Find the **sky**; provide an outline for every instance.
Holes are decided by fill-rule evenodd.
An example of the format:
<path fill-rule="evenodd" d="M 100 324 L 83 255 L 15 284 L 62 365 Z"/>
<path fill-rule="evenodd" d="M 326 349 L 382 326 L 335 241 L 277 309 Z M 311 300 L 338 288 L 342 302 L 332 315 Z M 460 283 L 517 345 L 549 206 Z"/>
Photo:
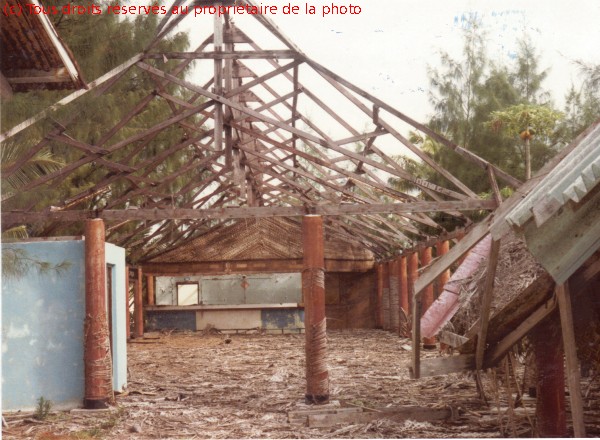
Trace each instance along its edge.
<path fill-rule="evenodd" d="M 428 68 L 439 68 L 440 51 L 447 52 L 455 57 L 461 57 L 463 30 L 469 17 L 476 16 L 486 34 L 489 54 L 494 61 L 507 64 L 514 60 L 518 38 L 528 35 L 541 54 L 541 67 L 549 69 L 548 78 L 544 85 L 551 93 L 557 105 L 562 108 L 564 95 L 572 82 L 580 84 L 579 68 L 572 62 L 577 59 L 600 65 L 600 0 L 578 0 L 569 2 L 558 0 L 321 0 L 254 0 L 259 4 L 283 7 L 289 3 L 300 6 L 300 15 L 283 15 L 279 13 L 270 17 L 280 28 L 305 54 L 369 92 L 391 104 L 403 112 L 420 121 L 426 121 L 432 112 L 429 97 Z M 324 16 L 320 14 L 322 5 L 358 5 L 362 10 L 360 15 Z M 305 15 L 305 4 L 317 6 L 317 15 Z M 199 23 L 195 17 L 191 29 Z"/>

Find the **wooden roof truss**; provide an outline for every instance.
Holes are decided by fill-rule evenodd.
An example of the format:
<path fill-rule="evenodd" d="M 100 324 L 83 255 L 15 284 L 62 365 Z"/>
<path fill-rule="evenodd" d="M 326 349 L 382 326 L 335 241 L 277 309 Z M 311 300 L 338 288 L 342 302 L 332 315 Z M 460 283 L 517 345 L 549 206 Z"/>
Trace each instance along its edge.
<path fill-rule="evenodd" d="M 153 80 L 155 91 L 139 100 L 114 127 L 104 127 L 100 138 L 93 143 L 72 137 L 68 128 L 78 116 L 72 115 L 57 123 L 29 151 L 2 172 L 5 178 L 15 173 L 38 152 L 56 144 L 79 151 L 79 158 L 51 173 L 37 178 L 15 192 L 3 194 L 3 229 L 20 224 L 36 224 L 36 235 L 53 235 L 65 224 L 75 226 L 88 217 L 103 217 L 107 223 L 107 239 L 130 250 L 131 260 L 148 259 L 237 218 L 281 216 L 290 217 L 313 213 L 325 215 L 328 233 L 365 245 L 379 258 L 387 258 L 403 248 L 446 232 L 430 215 L 440 211 L 469 225 L 463 211 L 496 209 L 496 200 L 484 200 L 400 133 L 409 129 L 431 137 L 464 158 L 466 166 L 478 166 L 491 178 L 490 187 L 495 186 L 495 177 L 515 187 L 521 183 L 493 165 L 453 143 L 315 62 L 298 49 L 267 16 L 255 15 L 256 19 L 279 48 L 265 50 L 241 30 L 229 16 L 214 19 L 214 32 L 194 50 L 181 53 L 160 53 L 156 43 L 175 28 L 185 16 L 166 16 L 148 49 L 90 84 L 89 90 L 79 90 L 49 109 L 1 135 L 3 142 L 40 120 L 50 118 L 56 109 L 87 93 L 104 94 L 129 71 Z M 63 200 L 48 200 L 43 207 L 17 203 L 20 193 L 54 187 L 73 173 L 92 163 L 95 177 L 84 189 Z M 410 155 L 430 165 L 448 184 L 441 186 L 414 176 L 384 150 Z M 157 99 L 167 104 L 171 114 L 152 126 L 139 127 L 139 121 Z M 153 177 L 171 155 L 186 150 L 189 162 L 157 179 Z M 154 153 L 151 143 L 176 127 L 184 134 L 178 141 Z M 406 181 L 422 191 L 402 192 L 388 183 L 390 178 Z M 193 66 L 209 78 L 184 79 L 186 68 Z M 186 181 L 173 192 L 173 181 Z"/>

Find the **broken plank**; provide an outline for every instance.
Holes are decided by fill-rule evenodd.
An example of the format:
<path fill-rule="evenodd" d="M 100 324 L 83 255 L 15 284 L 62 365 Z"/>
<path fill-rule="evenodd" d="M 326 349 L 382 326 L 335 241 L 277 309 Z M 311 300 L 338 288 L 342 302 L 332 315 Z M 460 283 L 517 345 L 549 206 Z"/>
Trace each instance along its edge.
<path fill-rule="evenodd" d="M 454 348 L 457 348 L 469 341 L 468 337 L 463 336 L 447 331 L 442 331 L 438 334 L 438 338 L 440 342 Z"/>
<path fill-rule="evenodd" d="M 410 407 L 386 409 L 385 411 L 377 412 L 348 413 L 312 415 L 308 417 L 308 426 L 312 428 L 325 427 L 331 427 L 340 424 L 353 424 L 368 423 L 375 420 L 384 418 L 399 422 L 404 420 L 425 421 L 440 421 L 450 419 L 453 413 L 451 408 L 430 408 L 414 406 L 408 406 Z"/>

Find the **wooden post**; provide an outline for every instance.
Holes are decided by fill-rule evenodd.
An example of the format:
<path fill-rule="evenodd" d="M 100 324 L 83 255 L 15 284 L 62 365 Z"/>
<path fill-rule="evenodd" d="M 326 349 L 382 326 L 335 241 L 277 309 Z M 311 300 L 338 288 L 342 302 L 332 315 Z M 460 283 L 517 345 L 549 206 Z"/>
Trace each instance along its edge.
<path fill-rule="evenodd" d="M 390 326 L 390 290 L 389 267 L 389 263 L 385 262 L 382 266 L 384 267 L 382 272 L 383 276 L 383 301 L 382 305 L 383 321 L 383 330 L 389 330 Z"/>
<path fill-rule="evenodd" d="M 561 319 L 561 324 L 563 344 L 566 358 L 567 373 L 567 377 L 574 431 L 574 437 L 578 438 L 582 438 L 586 437 L 586 433 L 583 416 L 584 416 L 581 392 L 580 375 L 580 368 L 577 356 L 577 347 L 574 330 L 570 291 L 567 284 L 556 286 L 556 292 Z"/>
<path fill-rule="evenodd" d="M 146 275 L 147 293 L 147 301 L 148 305 L 155 305 L 155 301 L 154 276 L 152 275 Z"/>
<path fill-rule="evenodd" d="M 434 285 L 430 284 L 422 291 L 421 296 L 421 317 L 433 303 L 433 286 Z M 420 251 L 421 266 L 425 267 L 431 263 L 432 259 L 432 247 L 425 247 Z M 429 337 L 427 338 L 423 338 L 423 349 L 436 349 L 436 337 Z"/>
<path fill-rule="evenodd" d="M 216 151 L 221 151 L 223 148 L 223 104 L 215 101 L 214 118 L 214 143 Z M 219 58 L 214 58 L 214 93 L 219 96 L 223 96 L 223 60 Z M 216 14 L 214 17 L 214 24 L 213 43 L 215 52 L 221 52 L 223 49 L 223 44 L 224 40 L 223 35 L 223 27 L 222 18 Z"/>
<path fill-rule="evenodd" d="M 130 267 L 126 265 L 125 276 L 125 294 L 126 308 L 125 306 L 126 312 L 126 335 L 128 341 L 131 336 L 131 326 L 130 311 L 129 288 L 130 287 L 129 276 Z"/>
<path fill-rule="evenodd" d="M 407 326 L 407 318 L 410 314 L 409 303 L 408 278 L 407 273 L 407 256 L 403 256 L 398 259 L 399 269 L 399 279 L 400 301 L 400 329 L 400 336 L 407 337 L 409 336 L 409 330 Z"/>
<path fill-rule="evenodd" d="M 382 309 L 383 303 L 383 267 L 381 263 L 376 266 L 377 286 L 377 295 L 376 314 L 375 319 L 376 317 L 376 329 L 383 329 L 383 307 Z"/>
<path fill-rule="evenodd" d="M 545 320 L 530 332 L 530 337 L 532 341 L 535 354 L 536 365 L 538 374 L 537 387 L 536 418 L 537 422 L 538 436 L 543 438 L 552 437 L 566 437 L 567 433 L 565 399 L 564 361 L 560 341 L 560 330 L 552 325 L 553 318 Z"/>
<path fill-rule="evenodd" d="M 411 331 L 412 343 L 412 378 L 416 379 L 420 378 L 420 329 L 421 303 L 420 296 L 415 296 L 415 284 L 418 278 L 418 253 L 414 252 L 408 256 L 407 266 L 408 278 L 409 304 L 411 308 L 412 332 Z"/>
<path fill-rule="evenodd" d="M 136 278 L 134 282 L 134 338 L 143 338 L 144 331 L 143 316 L 143 304 L 142 281 L 142 271 L 141 267 L 137 267 L 137 274 Z"/>
<path fill-rule="evenodd" d="M 106 408 L 108 402 L 113 400 L 112 373 L 112 364 L 107 316 L 106 293 L 105 231 L 103 219 L 91 219 L 85 221 L 85 317 L 84 340 L 84 372 L 85 376 L 84 409 L 95 409 Z"/>
<path fill-rule="evenodd" d="M 447 269 L 440 274 L 437 281 L 438 289 L 437 296 L 439 296 L 443 290 L 444 287 L 450 278 L 450 271 L 451 270 Z M 441 241 L 436 244 L 436 257 L 441 257 L 449 252 L 449 241 L 445 240 L 446 241 Z"/>
<path fill-rule="evenodd" d="M 399 332 L 399 294 L 400 296 L 399 287 L 399 266 L 397 260 L 394 259 L 389 262 L 389 297 L 390 331 L 397 333 Z"/>
<path fill-rule="evenodd" d="M 307 389 L 305 397 L 308 404 L 321 404 L 329 402 L 329 377 L 326 363 L 327 343 L 325 305 L 325 285 L 323 222 L 321 216 L 308 215 L 303 217 L 302 230 L 303 252 L 303 261 L 304 269 L 302 275 L 302 288 L 305 307 L 305 329 L 306 371 Z"/>

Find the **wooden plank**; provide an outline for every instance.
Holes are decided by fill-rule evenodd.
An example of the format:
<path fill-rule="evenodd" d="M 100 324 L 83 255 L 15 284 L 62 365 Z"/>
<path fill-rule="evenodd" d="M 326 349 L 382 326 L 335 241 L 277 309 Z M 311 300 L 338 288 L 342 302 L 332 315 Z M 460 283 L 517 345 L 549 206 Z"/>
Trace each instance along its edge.
<path fill-rule="evenodd" d="M 494 284 L 500 249 L 500 240 L 492 240 L 490 254 L 487 267 L 486 276 L 481 302 L 480 321 L 480 325 L 478 335 L 476 351 L 476 369 L 481 370 L 483 363 L 484 352 L 486 345 L 486 341 L 489 323 L 490 312 L 493 295 Z"/>
<path fill-rule="evenodd" d="M 447 357 L 429 358 L 421 359 L 420 377 L 429 377 L 449 374 L 473 370 L 475 367 L 475 356 L 471 354 L 464 354 Z"/>
<path fill-rule="evenodd" d="M 447 420 L 453 417 L 453 410 L 450 408 L 432 408 L 413 406 L 409 406 L 402 408 L 393 408 L 382 411 L 371 412 L 310 415 L 308 418 L 308 426 L 315 428 L 331 427 L 340 424 L 362 424 L 371 422 L 380 419 L 389 419 L 397 422 L 401 422 L 407 420 L 412 420 L 422 422 L 431 422 Z"/>
<path fill-rule="evenodd" d="M 566 374 L 568 383 L 571 412 L 573 422 L 574 434 L 575 438 L 586 438 L 586 433 L 584 419 L 583 403 L 581 393 L 580 370 L 577 354 L 577 342 L 575 337 L 571 298 L 568 284 L 564 284 L 556 286 L 556 294 L 560 313 L 563 344 L 566 360 L 566 365 L 567 369 Z"/>
<path fill-rule="evenodd" d="M 297 52 L 288 50 L 272 50 L 250 51 L 233 51 L 229 52 L 225 51 L 216 51 L 192 52 L 172 52 L 150 53 L 145 55 L 143 59 L 157 59 L 162 60 L 166 57 L 168 59 L 184 59 L 188 60 L 203 59 L 214 59 L 218 60 L 231 59 L 286 59 L 301 58 Z"/>
<path fill-rule="evenodd" d="M 539 307 L 526 319 L 516 328 L 503 338 L 500 342 L 485 353 L 483 365 L 484 368 L 490 368 L 496 365 L 508 352 L 512 346 L 516 344 L 520 340 L 532 329 L 544 319 L 550 315 L 556 308 L 557 303 L 555 297 L 554 297 Z"/>
<path fill-rule="evenodd" d="M 327 216 L 362 215 L 382 214 L 389 213 L 398 214 L 420 212 L 438 212 L 450 209 L 472 210 L 489 208 L 489 201 L 471 200 L 473 201 L 441 202 L 411 202 L 392 204 L 366 204 L 318 205 L 313 207 L 297 206 L 236 207 L 199 209 L 183 208 L 122 209 L 106 209 L 101 211 L 77 210 L 68 210 L 33 212 L 7 211 L 1 213 L 2 222 L 10 223 L 21 222 L 25 223 L 42 222 L 50 220 L 70 222 L 95 217 L 111 221 L 140 220 L 169 220 L 176 219 L 183 220 L 206 219 L 260 218 L 265 217 L 290 217 L 311 214 Z M 160 184 L 167 184 L 181 173 L 175 173 Z M 143 188 L 129 193 L 125 197 L 143 192 Z M 186 172 L 188 168 L 182 168 L 180 172 Z"/>

